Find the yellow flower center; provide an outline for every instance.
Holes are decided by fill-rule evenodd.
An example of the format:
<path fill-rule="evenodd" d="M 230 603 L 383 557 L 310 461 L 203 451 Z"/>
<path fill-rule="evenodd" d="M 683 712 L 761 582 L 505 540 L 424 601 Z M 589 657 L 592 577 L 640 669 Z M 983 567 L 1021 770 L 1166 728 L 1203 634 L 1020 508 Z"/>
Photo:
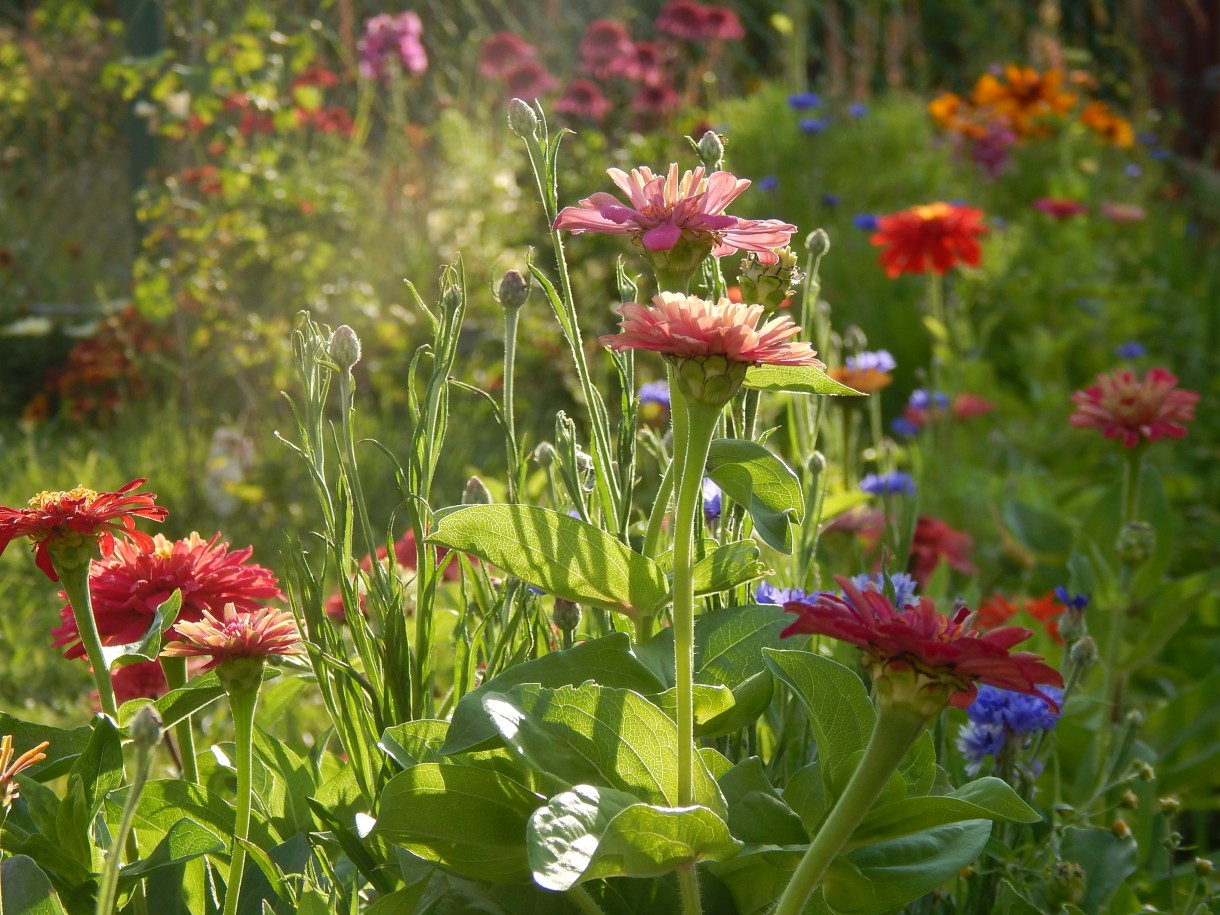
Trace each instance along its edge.
<path fill-rule="evenodd" d="M 154 535 L 154 548 L 153 553 L 158 559 L 167 560 L 173 555 L 174 543 L 166 538 L 163 534 L 158 533 Z"/>
<path fill-rule="evenodd" d="M 913 207 L 913 211 L 922 221 L 931 221 L 947 217 L 951 213 L 951 208 L 949 204 L 942 202 L 935 203 Z"/>
<path fill-rule="evenodd" d="M 98 497 L 98 493 L 94 490 L 79 485 L 70 491 L 41 491 L 29 500 L 30 507 L 45 511 L 61 505 L 66 501 L 83 501 L 85 507 L 90 506 Z"/>

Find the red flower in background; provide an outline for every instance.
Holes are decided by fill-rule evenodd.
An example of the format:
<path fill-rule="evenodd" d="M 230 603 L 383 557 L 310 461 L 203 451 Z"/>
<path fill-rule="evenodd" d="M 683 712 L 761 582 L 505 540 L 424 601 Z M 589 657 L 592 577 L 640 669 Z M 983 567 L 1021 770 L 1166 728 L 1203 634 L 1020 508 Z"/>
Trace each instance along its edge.
<path fill-rule="evenodd" d="M 554 109 L 558 112 L 588 119 L 597 122 L 603 120 L 612 106 L 595 84 L 588 80 L 576 79 L 569 84 L 562 97 L 555 102 Z"/>
<path fill-rule="evenodd" d="M 405 534 L 394 543 L 395 563 L 397 568 L 413 573 L 417 566 L 416 541 L 413 529 L 408 529 Z M 330 618 L 337 620 L 343 620 L 344 611 L 341 593 L 335 593 L 326 601 L 325 611 Z M 446 581 L 456 581 L 461 577 L 460 568 L 456 562 L 450 562 L 445 568 L 441 578 Z M 367 555 L 359 562 L 359 568 L 366 572 L 372 572 L 372 559 Z M 376 555 L 377 561 L 384 561 L 389 553 L 383 545 L 377 549 Z M 438 563 L 450 552 L 443 548 L 437 548 L 436 559 Z M 360 600 L 362 607 L 366 595 L 360 592 Z"/>
<path fill-rule="evenodd" d="M 1006 624 L 1020 612 L 1017 606 L 1002 594 L 994 592 L 985 599 L 978 607 L 976 625 L 980 630 L 989 630 Z M 1024 600 L 1024 610 L 1042 625 L 1046 632 L 1057 644 L 1063 641 L 1058 632 L 1058 618 L 1065 610 L 1064 605 L 1057 601 L 1053 590 L 1037 600 L 1030 599 Z"/>
<path fill-rule="evenodd" d="M 1085 205 L 1075 200 L 1064 198 L 1039 198 L 1033 201 L 1033 206 L 1037 209 L 1055 219 L 1060 220 L 1087 213 L 1088 209 Z"/>
<path fill-rule="evenodd" d="M 535 47 L 510 32 L 502 31 L 494 34 L 484 41 L 480 49 L 478 73 L 490 78 L 504 78 L 516 67 L 535 58 L 537 53 Z"/>
<path fill-rule="evenodd" d="M 618 74 L 624 65 L 635 58 L 635 48 L 628 30 L 621 22 L 611 19 L 596 19 L 587 26 L 579 46 L 582 69 L 600 78 Z"/>
<path fill-rule="evenodd" d="M 943 521 L 927 516 L 920 516 L 917 521 L 908 564 L 908 571 L 917 581 L 921 588 L 925 587 L 942 559 L 956 570 L 965 574 L 973 574 L 976 570 L 970 559 L 974 540 L 967 534 L 952 528 Z"/>
<path fill-rule="evenodd" d="M 888 276 L 895 277 L 905 273 L 915 274 L 930 272 L 942 274 L 960 264 L 978 266 L 982 253 L 977 239 L 986 234 L 982 210 L 943 202 L 938 202 L 878 217 L 878 231 L 870 237 L 870 243 L 883 249 L 879 258 Z"/>
<path fill-rule="evenodd" d="M 518 98 L 531 102 L 552 92 L 557 87 L 557 81 L 544 66 L 536 61 L 527 60 L 512 68 L 505 76 L 507 95 L 512 98 Z"/>
<path fill-rule="evenodd" d="M 115 551 L 117 535 L 140 546 L 152 544 L 152 537 L 136 529 L 135 518 L 161 521 L 168 513 L 166 509 L 155 505 L 155 493 L 132 493 L 147 480 L 139 477 L 116 491 L 100 493 L 81 486 L 66 492 L 43 491 L 34 496 L 25 510 L 0 507 L 0 554 L 18 537 L 27 536 L 36 543 L 36 565 L 53 581 L 58 581 L 49 551 L 83 546 L 89 541 L 95 541 L 102 557 L 107 557 Z"/>
<path fill-rule="evenodd" d="M 822 591 L 808 599 L 785 603 L 784 609 L 798 618 L 780 634 L 784 637 L 800 634 L 824 635 L 861 647 L 874 680 L 899 674 L 915 673 L 923 683 L 951 688 L 950 704 L 963 709 L 974 700 L 979 682 L 1005 689 L 1042 697 L 1056 710 L 1058 705 L 1036 688 L 1040 685 L 1063 686 L 1062 677 L 1039 656 L 1028 652 L 1010 652 L 1013 647 L 1033 635 L 1028 629 L 1006 626 L 983 634 L 969 628 L 970 610 L 963 605 L 950 617 L 936 612 L 933 602 L 926 597 L 899 610 L 879 591 L 861 591 L 848 577 L 836 577 L 845 597 Z"/>
<path fill-rule="evenodd" d="M 1188 432 L 1184 424 L 1194 419 L 1199 393 L 1177 388 L 1178 378 L 1164 368 L 1152 368 L 1141 381 L 1131 370 L 1121 369 L 1097 376 L 1097 385 L 1073 393 L 1072 400 L 1077 408 L 1068 420 L 1074 428 L 1098 428 L 1105 437 L 1121 442 L 1125 447 L 1132 448 L 1144 441 L 1155 441 L 1163 437 L 1182 438 Z"/>
<path fill-rule="evenodd" d="M 654 24 L 658 30 L 690 42 L 700 42 L 712 40 L 742 40 L 746 35 L 737 14 L 727 7 L 702 5 L 692 0 L 671 0 L 660 12 Z"/>

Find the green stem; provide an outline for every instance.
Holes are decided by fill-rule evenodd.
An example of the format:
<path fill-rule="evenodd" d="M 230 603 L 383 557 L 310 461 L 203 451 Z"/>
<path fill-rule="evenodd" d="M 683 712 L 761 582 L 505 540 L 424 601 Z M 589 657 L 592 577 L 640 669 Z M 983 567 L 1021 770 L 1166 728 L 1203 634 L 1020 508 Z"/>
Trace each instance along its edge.
<path fill-rule="evenodd" d="M 928 717 L 895 705 L 881 704 L 864 754 L 844 791 L 825 820 L 786 888 L 773 915 L 801 915 L 809 898 L 820 884 L 827 868 L 844 847 L 860 823 L 868 813 L 905 754 L 928 724 Z"/>
<path fill-rule="evenodd" d="M 113 915 L 124 848 L 131 836 L 139 800 L 151 767 L 151 746 L 136 740 L 137 751 L 135 769 L 117 831 L 107 854 L 97 893 L 95 915 Z"/>
<path fill-rule="evenodd" d="M 648 520 L 643 543 L 643 555 L 655 559 L 659 551 L 663 523 L 673 494 L 674 484 L 674 470 L 676 459 L 676 454 L 666 468 L 658 486 L 658 490 L 651 513 Z"/>
<path fill-rule="evenodd" d="M 241 883 L 248 854 L 243 844 L 249 837 L 253 800 L 252 780 L 253 766 L 253 732 L 255 711 L 258 698 L 258 689 L 256 685 L 253 689 L 234 689 L 229 694 L 230 709 L 233 719 L 237 776 L 236 823 L 232 847 L 231 865 L 227 882 L 223 915 L 235 915 L 238 907 Z"/>
<path fill-rule="evenodd" d="M 174 732 L 178 745 L 182 777 L 190 783 L 198 784 L 199 780 L 192 724 L 192 718 L 188 716 L 176 726 Z M 187 667 L 186 658 L 161 656 L 159 660 L 165 677 L 168 689 L 173 690 L 183 687 L 187 681 Z"/>
<path fill-rule="evenodd" d="M 677 872 L 678 881 L 680 889 L 684 915 L 700 915 L 702 910 L 696 867 L 693 863 L 687 866 L 680 867 Z"/>
<path fill-rule="evenodd" d="M 589 894 L 582 885 L 577 884 L 568 889 L 565 894 L 575 905 L 579 910 L 587 915 L 604 915 L 603 910 Z"/>
<path fill-rule="evenodd" d="M 52 554 L 52 562 L 71 605 L 79 634 L 87 655 L 98 691 L 102 710 L 117 722 L 118 717 L 116 700 L 108 667 L 92 609 L 90 592 L 88 584 L 90 563 L 69 568 L 61 568 Z"/>
<path fill-rule="evenodd" d="M 514 403 L 515 358 L 519 317 L 519 307 L 504 307 L 504 365 L 502 385 L 503 405 L 507 458 L 508 499 L 510 503 L 517 503 L 518 449 L 515 432 Z"/>

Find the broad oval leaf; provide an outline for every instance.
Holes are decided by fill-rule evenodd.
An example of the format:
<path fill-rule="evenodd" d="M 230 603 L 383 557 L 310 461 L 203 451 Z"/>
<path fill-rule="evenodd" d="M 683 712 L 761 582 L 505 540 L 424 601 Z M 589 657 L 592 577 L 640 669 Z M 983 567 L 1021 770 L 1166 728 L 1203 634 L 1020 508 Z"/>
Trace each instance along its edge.
<path fill-rule="evenodd" d="M 707 463 L 707 475 L 727 494 L 749 512 L 759 536 L 770 546 L 784 554 L 792 551 L 792 526 L 801 522 L 804 511 L 804 498 L 798 477 L 786 464 L 762 445 L 755 442 L 730 439 L 716 439 L 711 443 Z"/>
<path fill-rule="evenodd" d="M 3 894 L 0 898 L 0 910 L 17 915 L 64 915 L 65 910 L 48 877 L 31 858 L 24 855 L 15 855 L 0 861 L 0 888 Z"/>
<path fill-rule="evenodd" d="M 486 768 L 454 764 L 423 763 L 393 776 L 382 791 L 375 833 L 390 842 L 465 875 L 497 883 L 527 882 L 531 877 L 526 855 L 525 836 L 529 817 L 545 800 L 514 780 Z"/>
<path fill-rule="evenodd" d="M 695 597 L 701 597 L 722 592 L 758 579 L 767 574 L 767 565 L 759 560 L 760 550 L 753 540 L 743 540 L 719 546 L 711 553 L 695 564 L 692 574 Z"/>
<path fill-rule="evenodd" d="M 580 784 L 554 797 L 531 817 L 527 834 L 529 858 L 535 882 L 547 889 L 563 892 L 588 879 L 615 877 L 656 877 L 701 860 L 722 860 L 735 854 L 742 845 L 732 837 L 726 823 L 705 807 L 668 808 L 643 804 L 624 792 Z"/>
<path fill-rule="evenodd" d="M 549 509 L 524 505 L 478 505 L 459 508 L 444 515 L 427 542 L 474 555 L 553 595 L 602 607 L 633 617 L 653 613 L 665 603 L 669 590 L 667 578 L 657 564 L 595 526 Z"/>
<path fill-rule="evenodd" d="M 874 807 L 852 836 L 848 848 L 855 848 L 954 823 L 970 820 L 984 820 L 1027 823 L 1038 822 L 1041 818 L 1008 784 L 997 778 L 987 777 L 974 781 L 946 796 L 911 797 Z"/>
<path fill-rule="evenodd" d="M 205 855 L 222 854 L 225 850 L 225 843 L 210 830 L 188 818 L 184 817 L 170 827 L 162 840 L 148 856 L 120 868 L 120 887 L 125 888 L 135 881 L 146 878 L 157 871 L 175 866 L 183 862 Z"/>
<path fill-rule="evenodd" d="M 823 371 L 811 366 L 793 366 L 761 365 L 750 367 L 747 371 L 745 387 L 758 390 L 810 394 L 818 394 L 844 396 L 866 396 L 862 393 L 836 381 Z"/>
<path fill-rule="evenodd" d="M 745 759 L 718 780 L 729 808 L 727 821 L 733 835 L 751 844 L 795 845 L 808 841 L 808 836 L 798 815 L 792 810 L 767 777 L 760 758 L 755 756 Z"/>

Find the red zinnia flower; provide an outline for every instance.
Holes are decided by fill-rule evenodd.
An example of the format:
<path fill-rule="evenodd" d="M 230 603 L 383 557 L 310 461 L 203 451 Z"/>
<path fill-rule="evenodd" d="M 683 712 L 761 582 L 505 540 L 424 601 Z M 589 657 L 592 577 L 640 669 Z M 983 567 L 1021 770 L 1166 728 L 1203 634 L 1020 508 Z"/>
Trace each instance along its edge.
<path fill-rule="evenodd" d="M 596 85 L 588 80 L 578 79 L 571 82 L 560 99 L 556 101 L 554 107 L 557 112 L 587 118 L 593 121 L 601 121 L 610 110 L 611 104 Z"/>
<path fill-rule="evenodd" d="M 1032 203 L 1035 208 L 1057 220 L 1061 220 L 1086 213 L 1088 209 L 1084 204 L 1069 198 L 1038 198 Z"/>
<path fill-rule="evenodd" d="M 1046 631 L 1056 643 L 1062 643 L 1063 639 L 1059 634 L 1058 619 L 1067 609 L 1064 604 L 1057 600 L 1055 592 L 1051 590 L 1038 599 L 1027 599 L 1024 603 L 1025 610 L 1036 620 L 1042 623 Z"/>
<path fill-rule="evenodd" d="M 976 625 L 981 630 L 990 630 L 1006 624 L 1018 611 L 1017 607 L 1003 595 L 998 592 L 993 592 L 977 607 Z"/>
<path fill-rule="evenodd" d="M 413 578 L 417 566 L 416 541 L 413 529 L 408 529 L 405 534 L 394 543 L 395 565 L 398 570 L 405 570 Z M 333 619 L 342 621 L 344 617 L 344 609 L 341 594 L 336 593 L 327 599 L 324 612 Z M 441 578 L 446 581 L 457 581 L 461 574 L 458 562 L 450 562 L 445 568 Z M 359 562 L 359 568 L 366 572 L 372 572 L 372 559 L 367 555 Z M 388 555 L 386 548 L 382 546 L 377 548 L 376 557 L 378 561 L 384 561 Z M 443 548 L 437 548 L 436 559 L 438 563 L 450 552 Z M 360 592 L 360 599 L 362 606 L 365 596 Z"/>
<path fill-rule="evenodd" d="M 824 635 L 854 644 L 866 652 L 864 660 L 875 681 L 913 673 L 920 690 L 939 687 L 951 690 L 948 701 L 957 708 L 965 708 L 974 700 L 979 683 L 1041 697 L 1057 710 L 1057 703 L 1036 688 L 1040 685 L 1063 686 L 1062 677 L 1039 656 L 1028 652 L 1010 652 L 1013 647 L 1033 635 L 1027 628 L 1005 626 L 983 634 L 972 629 L 972 613 L 963 605 L 950 617 L 936 612 L 932 601 L 925 597 L 899 610 L 880 592 L 859 590 L 847 577 L 836 578 L 846 597 L 842 598 L 824 591 L 804 600 L 785 603 L 784 609 L 799 618 L 781 633 L 782 638 L 797 634 Z"/>
<path fill-rule="evenodd" d="M 691 0 L 670 0 L 660 12 L 654 24 L 658 30 L 692 42 L 702 41 L 705 37 L 705 24 L 706 10 L 702 5 Z"/>
<path fill-rule="evenodd" d="M 1164 368 L 1152 368 L 1142 381 L 1132 371 L 1123 369 L 1097 376 L 1097 385 L 1073 393 L 1072 400 L 1077 408 L 1068 420 L 1074 428 L 1099 428 L 1105 437 L 1120 441 L 1126 448 L 1134 447 L 1143 440 L 1151 442 L 1164 437 L 1181 438 L 1186 435 L 1185 423 L 1193 420 L 1199 393 L 1177 389 L 1178 378 Z"/>
<path fill-rule="evenodd" d="M 304 651 L 300 645 L 300 633 L 292 614 L 285 610 L 259 606 L 250 612 L 239 612 L 231 603 L 226 605 L 220 618 L 205 610 L 201 621 L 178 623 L 179 640 L 166 644 L 161 652 L 164 657 L 211 657 L 209 668 L 230 659 L 264 657 L 272 655 L 303 655 Z"/>
<path fill-rule="evenodd" d="M 480 50 L 478 72 L 489 78 L 504 78 L 516 67 L 535 58 L 536 48 L 511 32 L 502 31 L 494 34 L 485 40 Z"/>
<path fill-rule="evenodd" d="M 727 215 L 724 211 L 750 184 L 749 180 L 737 178 L 729 172 L 717 171 L 706 177 L 702 166 L 679 176 L 678 165 L 673 163 L 665 175 L 654 175 L 648 167 L 633 169 L 630 175 L 616 168 L 607 169 L 611 179 L 629 197 L 629 207 L 609 193 L 598 192 L 580 201 L 578 207 L 565 207 L 554 221 L 553 230 L 567 229 L 577 234 L 587 231 L 631 235 L 649 251 L 669 251 L 683 239 L 711 245 L 711 255 L 719 257 L 741 250 L 755 251 L 761 264 L 776 264 L 779 258 L 772 249 L 787 246 L 796 227 L 777 220 L 749 220 Z"/>
<path fill-rule="evenodd" d="M 230 602 L 243 612 L 253 611 L 265 600 L 283 599 L 273 572 L 250 561 L 252 547 L 230 552 L 228 543 L 219 543 L 219 532 L 207 542 L 194 532 L 188 538 L 172 542 L 160 534 L 143 544 L 119 544 L 111 558 L 91 565 L 89 584 L 95 620 L 103 644 L 111 646 L 137 642 L 149 628 L 158 607 L 178 589 L 183 596 L 177 622 L 201 620 L 205 611 L 219 612 Z M 61 608 L 62 625 L 53 632 L 56 646 L 67 645 L 66 658 L 85 657 L 71 604 Z"/>
<path fill-rule="evenodd" d="M 878 231 L 870 237 L 870 243 L 883 248 L 879 259 L 889 277 L 894 277 L 904 273 L 925 273 L 929 270 L 941 275 L 961 263 L 977 267 L 981 256 L 978 238 L 986 234 L 987 228 L 982 222 L 984 214 L 978 209 L 941 202 L 937 202 L 878 217 Z"/>
<path fill-rule="evenodd" d="M 975 568 L 968 557 L 974 545 L 970 535 L 952 528 L 943 521 L 927 516 L 920 516 L 917 520 L 907 571 L 917 580 L 921 588 L 925 586 L 942 559 L 954 569 L 965 574 L 974 574 Z"/>
<path fill-rule="evenodd" d="M 167 515 L 167 509 L 154 505 L 155 493 L 128 494 L 146 482 L 145 477 L 131 481 L 117 491 L 99 493 L 81 486 L 66 492 L 44 491 L 33 497 L 25 510 L 0 507 L 0 554 L 16 537 L 27 536 L 36 543 L 36 565 L 53 581 L 59 581 L 48 552 L 84 547 L 87 541 L 95 541 L 103 558 L 115 552 L 116 534 L 143 547 L 152 543 L 152 538 L 135 527 L 135 518 L 143 518 L 160 521 Z"/>

